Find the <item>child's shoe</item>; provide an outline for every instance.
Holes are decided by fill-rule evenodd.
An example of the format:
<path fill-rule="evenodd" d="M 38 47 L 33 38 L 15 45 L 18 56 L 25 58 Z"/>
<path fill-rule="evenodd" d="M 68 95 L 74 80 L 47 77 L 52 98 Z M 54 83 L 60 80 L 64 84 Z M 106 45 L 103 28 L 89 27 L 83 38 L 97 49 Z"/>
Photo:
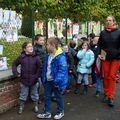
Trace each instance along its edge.
<path fill-rule="evenodd" d="M 74 91 L 75 95 L 76 94 L 80 93 L 80 88 L 76 88 Z"/>
<path fill-rule="evenodd" d="M 57 101 L 55 96 L 52 96 L 51 99 L 52 102 L 56 102 Z"/>
<path fill-rule="evenodd" d="M 24 109 L 24 108 L 25 107 L 21 106 L 20 105 L 18 113 L 21 114 L 23 113 Z"/>
<path fill-rule="evenodd" d="M 64 113 L 62 111 L 61 113 L 57 113 L 54 117 L 55 120 L 57 120 L 61 119 L 64 115 Z"/>
<path fill-rule="evenodd" d="M 24 110 L 24 107 L 25 101 L 20 100 L 20 106 L 18 112 L 20 114 L 22 114 Z"/>
<path fill-rule="evenodd" d="M 100 96 L 100 91 L 96 91 L 96 92 L 95 96 L 98 97 Z"/>
<path fill-rule="evenodd" d="M 39 110 L 38 106 L 38 102 L 34 102 L 34 111 L 36 114 Z"/>
<path fill-rule="evenodd" d="M 51 113 L 47 112 L 39 114 L 38 113 L 37 118 L 51 118 Z"/>
<path fill-rule="evenodd" d="M 81 94 L 86 95 L 88 92 L 88 85 L 84 85 L 83 93 Z"/>

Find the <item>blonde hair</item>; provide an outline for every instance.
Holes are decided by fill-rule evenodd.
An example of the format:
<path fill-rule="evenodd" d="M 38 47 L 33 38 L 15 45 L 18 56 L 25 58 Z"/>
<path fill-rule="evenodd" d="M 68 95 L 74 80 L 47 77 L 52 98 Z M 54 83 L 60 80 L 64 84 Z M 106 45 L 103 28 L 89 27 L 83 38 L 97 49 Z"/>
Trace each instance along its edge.
<path fill-rule="evenodd" d="M 55 45 L 56 49 L 58 48 L 58 42 L 56 38 L 54 37 L 50 37 L 52 38 L 48 38 L 47 43 L 48 41 L 50 45 Z"/>

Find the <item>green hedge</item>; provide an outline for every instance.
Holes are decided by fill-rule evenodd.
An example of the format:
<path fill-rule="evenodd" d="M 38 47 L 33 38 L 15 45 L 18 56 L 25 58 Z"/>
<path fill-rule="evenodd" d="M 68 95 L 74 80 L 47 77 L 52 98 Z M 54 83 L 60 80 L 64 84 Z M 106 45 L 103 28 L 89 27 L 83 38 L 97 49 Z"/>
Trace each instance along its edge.
<path fill-rule="evenodd" d="M 32 40 L 28 38 L 23 38 L 25 39 L 22 38 L 20 39 L 16 42 L 12 43 L 8 42 L 5 40 L 0 40 L 0 44 L 1 42 L 4 46 L 3 53 L 4 54 L 0 57 L 4 56 L 2 57 L 7 57 L 8 67 L 11 67 L 12 64 L 15 59 L 20 55 L 21 51 L 21 47 L 24 42 L 28 41 L 32 41 Z"/>

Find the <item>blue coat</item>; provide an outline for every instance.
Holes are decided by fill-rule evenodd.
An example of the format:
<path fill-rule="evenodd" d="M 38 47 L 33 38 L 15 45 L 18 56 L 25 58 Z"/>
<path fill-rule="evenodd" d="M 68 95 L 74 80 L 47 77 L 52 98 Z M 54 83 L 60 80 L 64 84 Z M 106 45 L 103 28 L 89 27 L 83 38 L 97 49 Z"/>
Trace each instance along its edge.
<path fill-rule="evenodd" d="M 77 68 L 77 72 L 82 73 L 87 73 L 87 74 L 91 73 L 91 67 L 94 62 L 94 53 L 89 49 L 90 50 L 81 49 L 83 50 L 79 50 L 77 56 L 79 60 L 78 67 Z"/>
<path fill-rule="evenodd" d="M 51 74 L 54 80 L 54 84 L 58 86 L 59 90 L 65 89 L 67 87 L 68 81 L 68 68 L 66 58 L 65 53 L 59 48 L 56 53 L 53 59 L 52 58 L 51 67 Z M 43 84 L 45 84 L 47 80 L 46 73 L 47 75 L 47 67 L 48 59 L 48 55 L 47 55 L 44 62 L 43 68 L 43 72 L 42 72 L 43 74 L 42 78 Z"/>

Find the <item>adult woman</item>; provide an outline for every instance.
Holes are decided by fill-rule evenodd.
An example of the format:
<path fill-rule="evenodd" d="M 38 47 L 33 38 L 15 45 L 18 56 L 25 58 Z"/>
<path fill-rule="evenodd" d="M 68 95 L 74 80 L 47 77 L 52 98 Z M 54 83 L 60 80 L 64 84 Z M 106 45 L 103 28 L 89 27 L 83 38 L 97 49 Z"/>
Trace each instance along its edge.
<path fill-rule="evenodd" d="M 99 48 L 100 46 L 100 51 L 104 51 L 104 57 L 102 54 L 100 55 L 99 56 L 102 61 L 103 72 L 104 76 L 104 94 L 105 94 L 104 98 L 104 102 L 108 102 L 106 103 L 111 107 L 115 106 L 114 105 L 113 101 L 115 92 L 116 84 L 116 75 L 119 68 L 120 62 L 120 31 L 117 27 L 116 25 L 116 21 L 114 17 L 112 16 L 108 16 L 106 20 L 106 23 L 105 30 L 104 30 L 100 33 L 100 37 L 98 43 Z"/>

